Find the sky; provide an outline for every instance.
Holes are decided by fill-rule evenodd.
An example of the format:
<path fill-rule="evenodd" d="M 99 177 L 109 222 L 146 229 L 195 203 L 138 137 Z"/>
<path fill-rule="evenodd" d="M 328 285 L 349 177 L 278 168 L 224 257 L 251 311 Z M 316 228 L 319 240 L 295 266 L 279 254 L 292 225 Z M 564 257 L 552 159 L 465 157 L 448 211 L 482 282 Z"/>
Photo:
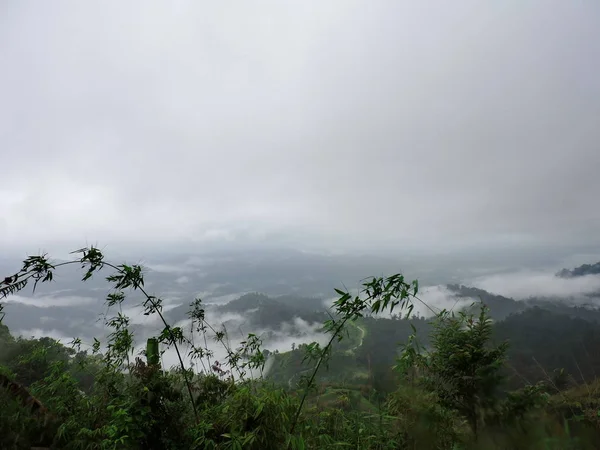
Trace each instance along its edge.
<path fill-rule="evenodd" d="M 559 245 L 576 248 L 600 244 L 600 176 L 600 2 L 548 0 L 487 2 L 475 1 L 319 1 L 119 2 L 17 1 L 0 3 L 0 247 L 29 251 L 58 244 L 77 249 L 86 243 L 163 245 L 269 243 L 330 248 L 464 248 L 481 249 Z"/>

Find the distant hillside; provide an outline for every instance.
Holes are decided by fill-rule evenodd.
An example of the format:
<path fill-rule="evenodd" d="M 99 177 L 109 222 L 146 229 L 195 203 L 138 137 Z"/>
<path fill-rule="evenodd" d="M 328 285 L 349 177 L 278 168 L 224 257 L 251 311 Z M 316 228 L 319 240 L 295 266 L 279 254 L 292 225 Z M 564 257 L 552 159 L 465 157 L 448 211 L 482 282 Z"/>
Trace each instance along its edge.
<path fill-rule="evenodd" d="M 334 343 L 331 358 L 328 363 L 318 375 L 317 380 L 321 383 L 343 383 L 347 385 L 364 385 L 369 376 L 369 367 L 366 358 L 361 357 L 371 330 L 372 321 L 366 318 L 361 318 L 355 322 L 349 321 L 347 327 L 347 332 L 342 340 Z M 274 353 L 271 368 L 268 374 L 271 381 L 283 386 L 294 387 L 300 380 L 301 376 L 309 373 L 314 366 L 314 362 L 304 360 L 306 344 L 299 344 L 291 351 Z M 394 362 L 395 346 L 382 350 L 388 356 L 392 356 L 390 365 Z M 388 319 L 381 319 L 388 322 L 393 322 Z"/>
<path fill-rule="evenodd" d="M 507 374 L 512 385 L 519 386 L 524 379 L 533 382 L 547 379 L 554 369 L 563 368 L 579 382 L 593 379 L 600 371 L 600 358 L 595 350 L 600 346 L 600 325 L 598 321 L 599 313 L 592 314 L 584 319 L 582 308 L 573 308 L 573 314 L 567 315 L 568 307 L 559 312 L 539 307 L 533 307 L 519 314 L 515 314 L 494 325 L 494 336 L 497 341 L 508 340 L 510 345 L 508 353 L 510 369 Z"/>
<path fill-rule="evenodd" d="M 455 284 L 451 284 L 446 287 L 459 298 L 471 298 L 479 300 L 485 304 L 489 308 L 492 319 L 497 320 L 502 320 L 510 315 L 524 310 L 527 306 L 524 302 L 520 302 L 510 298 L 493 294 L 481 289 Z"/>
<path fill-rule="evenodd" d="M 600 358 L 594 350 L 600 346 L 600 310 L 556 302 L 542 302 L 528 301 L 518 302 L 512 299 L 494 295 L 479 289 L 462 286 L 452 286 L 460 295 L 471 298 L 481 298 L 497 316 L 505 315 L 500 319 L 493 320 L 494 340 L 498 342 L 509 340 L 508 367 L 505 374 L 512 388 L 522 387 L 524 379 L 531 383 L 549 379 L 555 369 L 563 369 L 578 382 L 594 379 L 596 373 L 600 373 Z M 427 349 L 429 342 L 429 334 L 432 329 L 432 320 L 423 318 L 399 319 L 364 317 L 352 323 L 349 335 L 339 344 L 335 345 L 329 369 L 325 369 L 316 377 L 319 383 L 338 384 L 355 388 L 367 385 L 381 393 L 391 392 L 398 383 L 398 374 L 392 369 L 402 345 L 406 344 L 415 327 L 419 343 Z M 292 351 L 273 354 L 272 366 L 268 376 L 276 384 L 291 388 L 295 387 L 301 376 L 310 373 L 311 364 L 302 362 L 304 344 Z"/>
<path fill-rule="evenodd" d="M 283 323 L 289 323 L 299 318 L 309 323 L 319 322 L 320 323 L 327 319 L 324 306 L 322 301 L 317 299 L 291 296 L 273 297 L 258 293 L 250 293 L 243 296 L 224 305 L 218 306 L 215 309 L 220 313 L 231 313 L 244 314 L 249 323 L 253 326 L 261 328 L 266 328 L 279 329 Z"/>
<path fill-rule="evenodd" d="M 311 297 L 304 297 L 289 295 L 270 297 L 262 293 L 249 293 L 220 307 L 221 310 L 232 312 L 241 312 L 260 307 L 270 307 L 285 306 L 300 312 L 305 312 L 324 311 L 325 307 L 322 299 Z"/>
<path fill-rule="evenodd" d="M 556 274 L 557 277 L 564 278 L 570 278 L 579 277 L 587 275 L 595 275 L 600 274 L 600 262 L 593 264 L 584 264 L 571 270 L 563 269 Z"/>
<path fill-rule="evenodd" d="M 600 311 L 592 300 L 586 304 L 575 305 L 568 299 L 537 297 L 532 297 L 528 299 L 518 301 L 511 298 L 493 294 L 481 289 L 454 284 L 446 287 L 459 298 L 471 298 L 482 301 L 490 310 L 490 314 L 493 320 L 497 321 L 506 319 L 513 314 L 522 312 L 532 308 L 539 307 L 552 312 L 574 318 L 577 317 L 589 321 L 600 322 Z M 594 295 L 588 295 L 590 298 Z"/>

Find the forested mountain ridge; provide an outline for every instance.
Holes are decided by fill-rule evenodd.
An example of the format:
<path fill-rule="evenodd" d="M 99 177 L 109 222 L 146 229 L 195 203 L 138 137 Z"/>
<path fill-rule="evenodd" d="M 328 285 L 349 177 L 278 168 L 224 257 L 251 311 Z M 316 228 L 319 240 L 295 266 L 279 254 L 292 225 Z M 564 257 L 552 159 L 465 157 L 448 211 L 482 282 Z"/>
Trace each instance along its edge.
<path fill-rule="evenodd" d="M 279 328 L 283 322 L 293 322 L 297 317 L 310 323 L 315 322 L 322 322 L 326 316 L 325 315 L 326 308 L 322 300 L 313 298 L 307 298 L 289 295 L 285 296 L 271 297 L 264 294 L 254 293 L 246 294 L 237 299 L 215 307 L 216 313 L 231 313 L 244 314 L 250 325 L 258 327 Z"/>
<path fill-rule="evenodd" d="M 510 369 L 506 374 L 513 388 L 523 387 L 525 379 L 532 383 L 542 381 L 556 369 L 564 369 L 571 377 L 580 380 L 593 380 L 600 371 L 600 357 L 594 349 L 600 347 L 600 311 L 579 307 L 553 308 L 551 303 L 547 309 L 542 306 L 530 306 L 493 323 L 493 340 L 499 342 L 506 340 L 510 343 L 507 355 Z M 396 362 L 402 347 L 414 332 L 419 344 L 427 348 L 430 344 L 429 336 L 434 320 L 414 317 L 410 319 L 396 319 L 365 317 L 355 323 L 364 331 L 360 345 L 354 346 L 351 355 L 346 350 L 348 343 L 334 351 L 339 353 L 331 371 L 323 371 L 319 376 L 323 382 L 336 381 L 360 386 L 362 374 L 380 391 L 388 392 L 398 383 L 392 368 Z M 297 348 L 288 356 L 280 356 L 274 359 L 277 364 L 268 375 L 276 380 L 287 382 L 291 376 L 303 367 L 301 363 L 303 348 Z"/>
<path fill-rule="evenodd" d="M 456 298 L 467 299 L 474 299 L 472 301 L 484 303 L 490 310 L 491 317 L 495 320 L 500 320 L 506 318 L 511 314 L 525 310 L 527 306 L 524 302 L 515 300 L 511 298 L 493 294 L 482 289 L 456 284 L 450 284 L 446 287 L 458 297 Z"/>
<path fill-rule="evenodd" d="M 584 264 L 575 268 L 571 270 L 565 268 L 555 274 L 557 277 L 566 278 L 571 278 L 584 276 L 589 275 L 596 275 L 600 274 L 600 262 L 597 262 L 593 264 Z"/>

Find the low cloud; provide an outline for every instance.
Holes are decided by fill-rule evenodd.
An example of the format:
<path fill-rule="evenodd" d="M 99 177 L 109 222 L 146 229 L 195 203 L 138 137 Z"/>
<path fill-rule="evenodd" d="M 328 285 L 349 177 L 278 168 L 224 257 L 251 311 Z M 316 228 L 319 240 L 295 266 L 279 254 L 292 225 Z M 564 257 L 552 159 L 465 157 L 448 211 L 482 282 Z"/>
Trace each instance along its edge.
<path fill-rule="evenodd" d="M 49 296 L 27 297 L 16 295 L 6 298 L 6 303 L 17 303 L 44 308 L 53 307 L 66 307 L 87 305 L 97 303 L 96 299 L 90 297 L 74 296 Z"/>
<path fill-rule="evenodd" d="M 477 300 L 469 298 L 456 297 L 456 294 L 449 290 L 444 286 L 432 286 L 423 288 L 418 295 L 419 300 L 413 301 L 414 307 L 413 313 L 426 317 L 430 317 L 442 310 L 457 311 L 468 306 Z"/>
<path fill-rule="evenodd" d="M 213 296 L 212 291 L 207 291 L 205 292 L 201 292 L 196 294 L 196 298 L 206 299 L 207 303 L 216 304 L 225 304 L 229 302 L 237 299 L 248 293 L 247 291 L 242 291 L 224 295 L 218 296 Z"/>
<path fill-rule="evenodd" d="M 248 322 L 247 311 L 241 314 L 228 312 L 222 314 L 212 309 L 206 309 L 206 320 L 216 330 L 226 329 L 228 346 L 234 350 L 242 345 L 242 341 L 246 339 L 249 333 L 255 333 L 262 341 L 262 348 L 272 352 L 276 350 L 282 352 L 291 350 L 292 344 L 298 345 L 315 341 L 324 344 L 328 337 L 319 331 L 322 324 L 318 323 L 310 323 L 300 318 L 294 318 L 291 322 L 282 322 L 277 329 L 262 327 L 251 327 Z M 225 364 L 227 356 L 227 351 L 222 343 L 215 341 L 213 332 L 208 330 L 206 344 L 201 336 L 197 334 L 192 336 L 190 328 L 191 320 L 182 320 L 174 325 L 182 328 L 187 336 L 198 346 L 207 346 L 213 353 L 212 361 L 218 361 Z M 174 349 L 169 349 L 162 355 L 162 363 L 164 367 L 171 367 L 179 365 L 179 358 Z M 148 326 L 142 335 L 138 333 L 136 341 L 137 345 L 135 352 L 139 354 L 144 348 L 146 339 L 154 334 L 152 328 Z M 183 344 L 180 349 L 184 363 L 188 366 L 192 363 L 189 353 L 192 349 L 189 344 Z M 193 363 L 196 371 L 201 371 L 205 369 L 199 361 Z M 268 364 L 265 368 L 265 374 L 268 370 Z"/>
<path fill-rule="evenodd" d="M 536 297 L 557 298 L 576 298 L 600 292 L 600 275 L 590 275 L 566 279 L 557 277 L 553 273 L 536 271 L 521 271 L 512 273 L 498 274 L 478 278 L 469 283 L 474 286 L 496 294 L 520 300 Z"/>
<path fill-rule="evenodd" d="M 138 325 L 156 325 L 161 323 L 160 317 L 156 314 L 148 315 L 144 315 L 144 307 L 140 305 L 129 307 L 123 309 L 122 313 L 130 318 L 130 323 Z M 173 302 L 173 304 L 163 304 L 162 309 L 163 313 L 173 309 L 181 305 Z"/>
<path fill-rule="evenodd" d="M 303 319 L 299 317 L 295 317 L 292 322 L 284 322 L 280 328 L 283 333 L 299 332 L 302 334 L 308 334 L 313 335 L 319 332 L 319 331 L 323 324 L 317 322 L 313 323 L 310 323 Z"/>
<path fill-rule="evenodd" d="M 196 269 L 185 265 L 165 264 L 146 264 L 146 267 L 152 271 L 162 273 L 175 274 L 188 273 L 192 273 L 196 271 Z"/>

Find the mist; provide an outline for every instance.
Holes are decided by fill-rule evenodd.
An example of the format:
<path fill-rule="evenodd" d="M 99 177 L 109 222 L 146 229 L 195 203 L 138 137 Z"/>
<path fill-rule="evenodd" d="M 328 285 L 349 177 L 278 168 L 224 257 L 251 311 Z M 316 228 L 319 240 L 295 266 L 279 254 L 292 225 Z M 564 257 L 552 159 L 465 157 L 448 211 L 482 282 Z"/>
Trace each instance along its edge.
<path fill-rule="evenodd" d="M 13 295 L 6 298 L 6 303 L 15 303 L 34 306 L 41 308 L 59 307 L 80 306 L 90 305 L 96 303 L 95 299 L 90 297 L 68 296 L 58 296 L 52 295 L 33 297 L 17 295 Z"/>
<path fill-rule="evenodd" d="M 493 275 L 473 280 L 473 285 L 490 292 L 519 300 L 523 300 L 535 297 L 542 297 L 566 300 L 581 299 L 593 294 L 597 295 L 600 291 L 600 275 L 590 275 L 573 278 L 560 278 L 551 273 L 524 270 L 519 272 Z"/>

